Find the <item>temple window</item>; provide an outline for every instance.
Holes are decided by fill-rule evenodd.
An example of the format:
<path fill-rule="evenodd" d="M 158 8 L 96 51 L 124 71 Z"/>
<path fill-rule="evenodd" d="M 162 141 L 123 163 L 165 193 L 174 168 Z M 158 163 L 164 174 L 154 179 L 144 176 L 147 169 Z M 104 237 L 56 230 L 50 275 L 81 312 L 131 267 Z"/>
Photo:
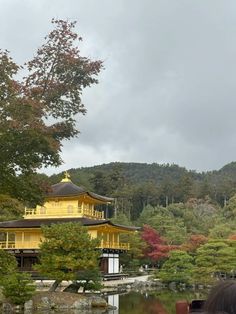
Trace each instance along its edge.
<path fill-rule="evenodd" d="M 82 211 L 82 206 L 81 202 L 78 202 L 78 213 L 81 213 Z"/>
<path fill-rule="evenodd" d="M 46 214 L 46 208 L 45 207 L 41 207 L 40 210 L 40 214 Z"/>
<path fill-rule="evenodd" d="M 67 210 L 68 213 L 73 213 L 74 209 L 73 205 L 68 205 Z"/>
<path fill-rule="evenodd" d="M 29 233 L 25 233 L 24 236 L 24 241 L 29 242 L 30 242 L 30 234 Z"/>
<path fill-rule="evenodd" d="M 6 233 L 4 232 L 0 232 L 0 242 L 5 242 L 6 240 Z"/>
<path fill-rule="evenodd" d="M 116 233 L 114 233 L 114 241 L 115 243 L 119 242 L 118 239 L 118 234 Z"/>

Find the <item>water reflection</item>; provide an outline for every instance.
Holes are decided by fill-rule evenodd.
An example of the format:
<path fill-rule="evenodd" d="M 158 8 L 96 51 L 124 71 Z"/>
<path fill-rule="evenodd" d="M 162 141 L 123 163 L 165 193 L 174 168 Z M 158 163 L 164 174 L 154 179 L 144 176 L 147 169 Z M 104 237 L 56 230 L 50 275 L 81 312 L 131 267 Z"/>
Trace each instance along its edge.
<path fill-rule="evenodd" d="M 184 299 L 190 301 L 193 299 L 203 299 L 206 297 L 206 293 L 203 291 L 198 292 L 192 291 L 183 292 L 162 290 L 160 291 L 154 291 L 132 292 L 125 294 L 120 295 L 116 294 L 107 296 L 107 300 L 109 304 L 116 307 L 116 309 L 105 311 L 101 309 L 86 310 L 56 311 L 42 311 L 33 313 L 34 314 L 96 314 L 137 314 L 175 314 L 175 305 L 176 301 Z M 32 314 L 32 313 L 26 312 L 23 314 Z"/>
<path fill-rule="evenodd" d="M 183 292 L 162 290 L 162 291 L 131 292 L 127 294 L 121 295 L 116 295 L 112 296 L 111 303 L 109 300 L 109 304 L 113 305 L 118 306 L 118 310 L 109 312 L 109 314 L 167 314 L 175 314 L 175 305 L 176 301 L 185 299 L 190 302 L 193 299 L 204 299 L 206 296 L 206 292 L 202 291 L 198 292 L 192 291 Z M 116 300 L 114 304 L 112 302 L 113 299 Z"/>
<path fill-rule="evenodd" d="M 113 294 L 115 295 L 109 295 L 108 298 L 108 304 L 113 306 L 117 308 L 114 310 L 109 310 L 108 313 L 111 314 L 119 314 L 119 295 L 117 294 Z"/>
<path fill-rule="evenodd" d="M 143 313 L 150 314 L 158 313 L 161 314 L 166 314 L 165 308 L 164 308 L 162 304 L 159 300 L 155 295 L 152 295 L 146 292 L 142 294 L 136 292 L 132 292 L 128 294 L 123 296 L 121 294 L 120 299 L 120 303 L 119 314 L 145 314 Z"/>

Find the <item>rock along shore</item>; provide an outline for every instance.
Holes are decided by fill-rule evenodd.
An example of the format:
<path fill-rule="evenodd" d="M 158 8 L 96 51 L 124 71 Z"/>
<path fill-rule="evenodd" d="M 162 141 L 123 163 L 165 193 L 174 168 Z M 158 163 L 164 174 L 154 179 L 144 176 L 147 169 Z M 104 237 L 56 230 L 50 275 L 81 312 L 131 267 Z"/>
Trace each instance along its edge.
<path fill-rule="evenodd" d="M 41 281 L 40 288 L 44 290 L 36 292 L 32 299 L 25 303 L 24 309 L 29 313 L 33 310 L 39 311 L 56 310 L 82 310 L 86 313 L 98 313 L 98 314 L 106 312 L 107 309 L 115 309 L 107 303 L 105 299 L 100 296 L 100 293 L 96 294 L 87 294 L 77 293 L 63 292 L 59 291 L 55 292 L 44 291 L 50 286 L 51 282 L 44 282 L 45 286 Z M 101 292 L 103 295 L 112 292 L 117 292 L 126 291 L 132 289 L 139 290 L 151 288 L 151 289 L 159 287 L 161 288 L 161 283 L 149 280 L 149 276 L 140 276 L 138 277 L 125 278 L 121 280 L 117 280 L 105 281 L 103 283 L 104 287 Z M 7 313 L 15 312 L 18 308 L 5 301 L 1 300 L 3 303 L 3 312 L 9 312 Z"/>

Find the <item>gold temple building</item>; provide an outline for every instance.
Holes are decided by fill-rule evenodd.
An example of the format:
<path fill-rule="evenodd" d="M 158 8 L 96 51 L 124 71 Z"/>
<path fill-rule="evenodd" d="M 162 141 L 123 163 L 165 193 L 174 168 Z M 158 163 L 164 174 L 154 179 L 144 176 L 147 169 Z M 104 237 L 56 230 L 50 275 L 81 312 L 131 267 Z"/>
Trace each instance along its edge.
<path fill-rule="evenodd" d="M 61 182 L 51 186 L 51 190 L 46 197 L 44 205 L 31 209 L 25 209 L 24 219 L 12 221 L 8 221 L 0 222 L 0 249 L 7 250 L 15 255 L 18 262 L 20 271 L 32 271 L 32 265 L 38 261 L 39 248 L 40 242 L 44 240 L 41 231 L 41 225 L 49 225 L 57 223 L 77 222 L 84 226 L 86 226 L 91 237 L 100 239 L 100 244 L 98 248 L 101 252 L 100 261 L 100 268 L 103 273 L 110 275 L 119 273 L 119 257 L 120 253 L 129 250 L 129 243 L 124 243 L 120 242 L 120 234 L 134 232 L 137 228 L 114 224 L 110 220 L 105 218 L 104 210 L 95 210 L 96 205 L 112 203 L 113 199 L 90 192 L 72 183 L 67 172 Z"/>

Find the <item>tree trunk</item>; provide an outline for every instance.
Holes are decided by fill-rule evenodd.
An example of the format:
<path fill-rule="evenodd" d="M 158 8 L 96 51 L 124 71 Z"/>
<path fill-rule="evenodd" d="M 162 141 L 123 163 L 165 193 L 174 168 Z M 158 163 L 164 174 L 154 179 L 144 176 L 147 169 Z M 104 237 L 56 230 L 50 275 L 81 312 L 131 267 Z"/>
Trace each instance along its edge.
<path fill-rule="evenodd" d="M 55 292 L 55 291 L 61 282 L 61 280 L 55 280 L 51 287 L 50 286 L 49 292 Z"/>

